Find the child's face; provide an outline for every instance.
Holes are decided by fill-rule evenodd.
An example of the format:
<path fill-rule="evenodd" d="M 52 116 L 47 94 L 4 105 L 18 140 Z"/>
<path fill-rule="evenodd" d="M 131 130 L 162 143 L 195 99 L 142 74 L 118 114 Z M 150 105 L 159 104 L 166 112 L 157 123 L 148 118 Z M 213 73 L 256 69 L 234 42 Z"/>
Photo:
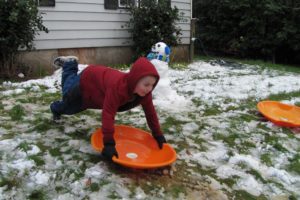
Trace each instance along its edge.
<path fill-rule="evenodd" d="M 138 81 L 138 82 L 135 88 L 134 93 L 138 94 L 138 95 L 143 97 L 144 96 L 146 95 L 153 90 L 153 87 L 156 82 L 156 77 L 152 76 L 146 76 L 142 78 Z"/>

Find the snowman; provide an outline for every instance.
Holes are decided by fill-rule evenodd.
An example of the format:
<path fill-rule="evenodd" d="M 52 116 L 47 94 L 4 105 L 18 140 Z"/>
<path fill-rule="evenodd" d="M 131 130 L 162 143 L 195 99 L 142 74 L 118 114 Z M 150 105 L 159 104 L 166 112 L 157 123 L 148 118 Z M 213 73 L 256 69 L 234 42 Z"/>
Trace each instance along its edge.
<path fill-rule="evenodd" d="M 171 51 L 169 47 L 165 43 L 161 42 L 158 42 L 152 46 L 151 51 L 147 56 L 148 60 L 154 65 L 158 73 L 159 73 L 160 79 L 157 85 L 152 93 L 154 98 L 154 103 L 159 104 L 161 108 L 170 110 L 170 108 L 174 109 L 174 111 L 177 111 L 185 108 L 188 103 L 188 102 L 184 96 L 178 95 L 176 90 L 171 87 L 171 82 L 169 78 L 169 73 L 168 75 L 169 69 L 168 64 L 170 56 Z"/>

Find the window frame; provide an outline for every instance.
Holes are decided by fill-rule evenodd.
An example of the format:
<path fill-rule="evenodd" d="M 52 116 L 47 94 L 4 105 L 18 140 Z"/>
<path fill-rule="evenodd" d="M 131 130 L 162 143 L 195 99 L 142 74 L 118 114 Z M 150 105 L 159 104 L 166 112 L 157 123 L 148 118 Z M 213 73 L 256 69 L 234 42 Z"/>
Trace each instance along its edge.
<path fill-rule="evenodd" d="M 54 0 L 48 0 L 47 2 L 43 2 L 41 5 L 40 1 L 41 3 L 41 0 L 37 0 L 37 3 L 38 7 L 55 7 L 56 1 Z"/>
<path fill-rule="evenodd" d="M 126 9 L 130 8 L 131 5 L 138 7 L 141 7 L 143 2 L 144 1 L 148 1 L 146 0 L 104 0 L 104 8 L 109 10 Z M 157 3 L 159 3 L 159 0 L 156 0 Z M 125 1 L 125 3 L 120 2 L 122 1 Z M 169 0 L 170 2 L 172 1 L 170 0 Z"/>
<path fill-rule="evenodd" d="M 125 0 L 128 2 L 124 5 L 122 5 L 121 2 L 123 0 L 118 0 L 118 9 L 126 9 L 130 7 L 130 5 L 131 7 L 130 2 L 134 2 L 134 6 L 138 6 L 137 5 L 139 1 L 140 0 Z"/>

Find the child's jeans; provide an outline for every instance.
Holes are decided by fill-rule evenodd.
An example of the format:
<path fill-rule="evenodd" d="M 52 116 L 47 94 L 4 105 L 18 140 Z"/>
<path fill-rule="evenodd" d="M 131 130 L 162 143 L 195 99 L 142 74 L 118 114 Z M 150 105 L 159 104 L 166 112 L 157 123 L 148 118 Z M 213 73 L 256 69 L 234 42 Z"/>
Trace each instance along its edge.
<path fill-rule="evenodd" d="M 50 106 L 52 112 L 59 115 L 64 114 L 70 115 L 73 114 L 83 111 L 82 106 L 82 101 L 80 87 L 80 73 L 79 75 L 77 74 L 78 70 L 78 64 L 76 60 L 72 60 L 64 63 L 63 68 L 61 84 L 62 84 L 62 92 L 63 100 L 61 101 L 57 101 L 53 102 Z"/>

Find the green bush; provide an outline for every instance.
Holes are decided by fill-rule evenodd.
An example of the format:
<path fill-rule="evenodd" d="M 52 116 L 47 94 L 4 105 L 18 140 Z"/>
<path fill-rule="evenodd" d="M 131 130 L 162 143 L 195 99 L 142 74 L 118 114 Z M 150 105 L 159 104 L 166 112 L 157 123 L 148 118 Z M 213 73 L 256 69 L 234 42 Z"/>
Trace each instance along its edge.
<path fill-rule="evenodd" d="M 130 28 L 129 31 L 132 35 L 133 43 L 134 59 L 140 56 L 145 56 L 150 50 L 152 45 L 160 41 L 164 42 L 170 46 L 176 46 L 180 41 L 181 29 L 174 24 L 180 19 L 179 11 L 177 7 L 172 8 L 169 0 L 148 0 L 144 1 L 139 1 L 141 2 L 140 6 L 130 6 L 129 11 L 131 18 L 127 25 Z"/>
<path fill-rule="evenodd" d="M 205 48 L 217 52 L 244 57 L 258 58 L 262 58 L 274 61 L 284 61 L 288 62 L 292 57 L 297 58 L 300 54 L 300 1 L 290 1 L 280 0 L 276 1 L 270 0 L 217 0 L 213 1 L 199 0 L 194 0 L 194 15 L 199 19 L 197 25 L 197 36 L 203 43 Z"/>
<path fill-rule="evenodd" d="M 39 31 L 43 31 L 48 32 L 47 28 L 42 24 L 42 18 L 38 11 L 37 2 L 36 0 L 0 0 L 0 65 L 0 77 L 11 77 L 14 71 L 16 62 L 15 59 L 19 49 L 31 50 L 33 47 L 33 42 L 35 34 Z"/>

